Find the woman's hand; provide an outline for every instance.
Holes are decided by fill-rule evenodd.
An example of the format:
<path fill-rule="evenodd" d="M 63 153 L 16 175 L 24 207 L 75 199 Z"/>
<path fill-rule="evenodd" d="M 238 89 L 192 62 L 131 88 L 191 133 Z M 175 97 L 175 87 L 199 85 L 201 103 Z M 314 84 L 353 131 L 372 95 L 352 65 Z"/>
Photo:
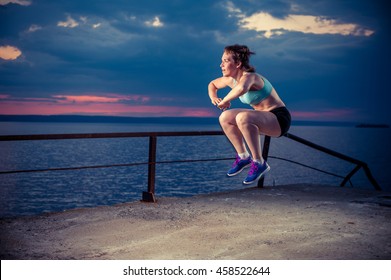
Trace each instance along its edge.
<path fill-rule="evenodd" d="M 217 106 L 220 110 L 225 111 L 225 110 L 230 108 L 231 107 L 231 103 L 223 100 L 221 100 L 217 105 Z"/>
<path fill-rule="evenodd" d="M 211 98 L 211 101 L 213 105 L 217 106 L 222 100 L 221 98 L 215 97 L 216 98 Z"/>

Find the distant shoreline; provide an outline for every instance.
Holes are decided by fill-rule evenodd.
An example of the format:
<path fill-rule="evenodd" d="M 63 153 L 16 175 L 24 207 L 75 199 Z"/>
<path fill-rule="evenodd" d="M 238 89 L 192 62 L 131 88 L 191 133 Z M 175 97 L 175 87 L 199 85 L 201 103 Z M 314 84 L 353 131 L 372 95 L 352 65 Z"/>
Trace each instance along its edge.
<path fill-rule="evenodd" d="M 358 128 L 389 128 L 390 126 L 386 124 L 374 124 L 366 123 L 362 123 L 355 126 Z"/>
<path fill-rule="evenodd" d="M 97 116 L 75 115 L 0 115 L 0 122 L 44 122 L 67 123 L 122 123 L 145 124 L 183 124 L 212 125 L 219 125 L 217 117 L 132 117 L 110 116 Z M 359 124 L 355 122 L 321 121 L 300 121 L 293 121 L 291 125 L 302 126 L 339 126 L 354 127 Z"/>

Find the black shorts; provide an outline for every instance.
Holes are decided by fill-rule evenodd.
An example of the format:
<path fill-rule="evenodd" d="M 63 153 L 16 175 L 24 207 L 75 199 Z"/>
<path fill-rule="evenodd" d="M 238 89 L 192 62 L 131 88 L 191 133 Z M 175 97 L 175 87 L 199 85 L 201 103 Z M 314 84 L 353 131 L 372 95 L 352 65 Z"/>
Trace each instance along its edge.
<path fill-rule="evenodd" d="M 276 116 L 280 126 L 281 131 L 281 135 L 279 136 L 282 136 L 287 133 L 290 127 L 291 123 L 291 116 L 287 108 L 285 107 L 280 107 L 269 111 L 272 113 Z"/>

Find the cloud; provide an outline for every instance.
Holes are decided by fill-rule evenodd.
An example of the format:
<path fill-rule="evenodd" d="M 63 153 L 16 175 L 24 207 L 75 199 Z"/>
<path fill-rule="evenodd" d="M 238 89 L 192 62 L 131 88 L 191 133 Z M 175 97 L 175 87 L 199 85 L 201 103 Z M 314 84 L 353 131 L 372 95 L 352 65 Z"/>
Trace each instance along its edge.
<path fill-rule="evenodd" d="M 336 20 L 323 16 L 296 14 L 289 14 L 284 17 L 280 18 L 275 17 L 264 11 L 260 11 L 248 16 L 238 8 L 230 1 L 225 4 L 225 8 L 228 12 L 230 17 L 235 17 L 239 19 L 238 24 L 240 27 L 246 30 L 251 30 L 263 33 L 263 37 L 268 38 L 275 36 L 281 35 L 287 32 L 297 32 L 320 35 L 331 34 L 359 36 L 370 36 L 375 32 L 372 30 L 364 28 L 357 24 L 351 23 L 340 23 Z M 300 10 L 297 5 L 291 4 L 290 11 L 292 12 Z"/>
<path fill-rule="evenodd" d="M 94 29 L 100 28 L 102 24 L 101 22 L 93 23 L 89 23 L 89 20 L 87 16 L 80 16 L 78 21 L 75 19 L 71 17 L 73 16 L 68 15 L 66 21 L 59 21 L 57 24 L 57 26 L 67 28 L 74 28 L 80 26 L 85 26 L 87 25 L 93 28 Z"/>
<path fill-rule="evenodd" d="M 229 17 L 235 16 L 241 18 L 245 17 L 244 16 L 243 12 L 238 8 L 230 1 L 228 1 L 225 5 L 226 10 L 229 12 Z"/>
<path fill-rule="evenodd" d="M 68 28 L 74 28 L 78 26 L 80 24 L 69 15 L 68 16 L 66 21 L 59 21 L 57 24 L 57 26 Z"/>
<path fill-rule="evenodd" d="M 8 46 L 0 46 L 0 59 L 7 60 L 16 60 L 22 53 L 17 47 L 6 45 Z"/>
<path fill-rule="evenodd" d="M 159 28 L 157 27 L 162 27 L 165 25 L 160 21 L 159 17 L 155 16 L 153 20 L 146 21 L 145 24 L 150 27 L 154 27 Z"/>
<path fill-rule="evenodd" d="M 32 33 L 42 29 L 42 27 L 38 25 L 34 24 L 30 26 L 27 32 Z"/>
<path fill-rule="evenodd" d="M 258 31 L 259 32 L 264 32 L 264 37 L 269 38 L 276 35 L 280 35 L 284 33 L 284 31 L 290 31 L 315 34 L 319 35 L 328 34 L 332 34 L 360 36 L 369 36 L 373 34 L 374 30 L 365 29 L 356 24 L 349 23 L 345 24 L 339 23 L 335 20 L 319 16 L 305 15 L 289 15 L 281 19 L 280 18 L 276 18 L 269 14 L 264 12 L 260 12 L 244 18 L 239 21 L 240 26 L 245 29 Z"/>
<path fill-rule="evenodd" d="M 10 3 L 16 4 L 24 6 L 28 6 L 31 5 L 32 1 L 26 0 L 0 0 L 0 5 L 6 5 Z"/>

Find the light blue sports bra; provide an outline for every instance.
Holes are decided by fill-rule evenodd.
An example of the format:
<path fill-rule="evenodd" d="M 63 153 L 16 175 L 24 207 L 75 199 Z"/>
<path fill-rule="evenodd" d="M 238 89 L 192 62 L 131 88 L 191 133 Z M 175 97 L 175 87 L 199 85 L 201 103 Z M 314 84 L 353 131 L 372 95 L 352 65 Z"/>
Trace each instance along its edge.
<path fill-rule="evenodd" d="M 259 90 L 253 91 L 249 91 L 239 97 L 240 101 L 245 104 L 254 105 L 259 104 L 259 103 L 270 95 L 272 91 L 273 87 L 269 81 L 265 78 L 259 75 L 264 82 L 264 87 Z M 236 84 L 236 80 L 234 80 L 235 86 Z"/>

